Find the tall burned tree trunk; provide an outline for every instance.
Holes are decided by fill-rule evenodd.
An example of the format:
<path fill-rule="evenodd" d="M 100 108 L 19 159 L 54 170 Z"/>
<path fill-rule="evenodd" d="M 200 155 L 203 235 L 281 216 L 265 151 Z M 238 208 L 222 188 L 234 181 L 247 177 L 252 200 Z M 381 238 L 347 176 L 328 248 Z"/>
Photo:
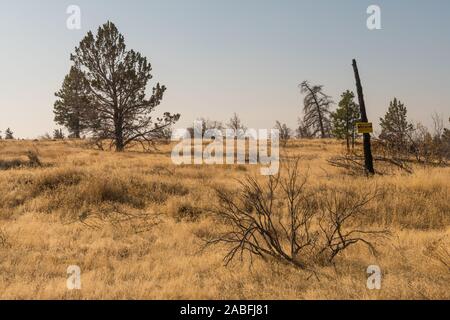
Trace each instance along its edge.
<path fill-rule="evenodd" d="M 361 119 L 362 122 L 368 122 L 363 93 L 363 89 L 362 87 L 358 69 L 357 64 L 355 59 L 353 59 L 353 66 L 355 77 L 359 103 L 360 107 Z M 363 136 L 364 153 L 365 161 L 365 167 L 367 171 L 371 174 L 375 174 L 373 163 L 373 159 L 371 149 L 371 138 L 369 133 L 364 133 Z"/>
<path fill-rule="evenodd" d="M 349 104 L 347 104 L 346 109 L 346 136 L 347 152 L 350 152 L 350 143 L 349 138 L 350 140 L 349 133 L 349 129 L 350 131 L 349 124 Z"/>

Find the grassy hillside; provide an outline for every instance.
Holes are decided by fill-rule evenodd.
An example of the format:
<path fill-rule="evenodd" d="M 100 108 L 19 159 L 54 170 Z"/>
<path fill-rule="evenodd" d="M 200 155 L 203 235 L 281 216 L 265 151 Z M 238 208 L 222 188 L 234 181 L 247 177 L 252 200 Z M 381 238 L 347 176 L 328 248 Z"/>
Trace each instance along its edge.
<path fill-rule="evenodd" d="M 283 157 L 300 157 L 302 170 L 308 171 L 311 185 L 345 186 L 361 192 L 377 187 L 384 196 L 369 204 L 360 222 L 374 228 L 390 229 L 390 236 L 377 242 L 378 255 L 374 256 L 363 246 L 353 246 L 337 258 L 335 266 L 323 266 L 318 270 L 319 280 L 305 272 L 277 262 L 255 260 L 251 268 L 248 258 L 225 267 L 222 260 L 227 248 L 214 246 L 202 251 L 202 237 L 215 232 L 223 226 L 206 209 L 217 201 L 214 188 L 235 189 L 238 181 L 247 175 L 259 175 L 259 167 L 253 165 L 193 166 L 172 164 L 170 157 L 171 145 L 159 145 L 158 150 L 150 154 L 138 150 L 118 153 L 90 149 L 81 141 L 0 141 L 0 298 L 57 299 L 97 298 L 102 299 L 326 299 L 392 299 L 450 298 L 450 254 L 450 168 L 429 168 L 415 167 L 413 175 L 400 172 L 370 179 L 349 175 L 327 163 L 327 159 L 342 152 L 344 145 L 334 140 L 290 141 L 281 153 Z M 81 266 L 82 290 L 69 291 L 66 287 L 66 270 L 69 265 Z M 368 290 L 366 269 L 370 265 L 379 265 L 383 273 L 382 290 Z M 30 150 L 37 152 L 42 166 L 28 166 L 26 153 Z"/>

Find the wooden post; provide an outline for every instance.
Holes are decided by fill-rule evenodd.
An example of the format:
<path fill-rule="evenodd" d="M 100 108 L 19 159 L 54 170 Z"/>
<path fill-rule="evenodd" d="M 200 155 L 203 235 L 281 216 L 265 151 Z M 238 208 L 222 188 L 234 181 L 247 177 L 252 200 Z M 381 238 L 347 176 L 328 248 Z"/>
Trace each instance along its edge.
<path fill-rule="evenodd" d="M 361 122 L 368 122 L 363 93 L 363 89 L 362 87 L 358 69 L 356 60 L 353 58 L 353 66 L 355 77 L 359 103 L 361 116 Z M 375 174 L 373 163 L 373 159 L 371 149 L 371 138 L 369 133 L 364 133 L 363 136 L 364 153 L 365 161 L 365 167 L 368 173 Z"/>

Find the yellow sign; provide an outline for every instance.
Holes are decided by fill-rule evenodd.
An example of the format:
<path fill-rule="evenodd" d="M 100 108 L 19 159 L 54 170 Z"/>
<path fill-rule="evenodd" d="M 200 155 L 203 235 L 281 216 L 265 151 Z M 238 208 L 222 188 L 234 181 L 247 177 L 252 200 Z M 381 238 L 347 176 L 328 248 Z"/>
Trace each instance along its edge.
<path fill-rule="evenodd" d="M 372 123 L 364 122 L 357 122 L 356 125 L 358 133 L 373 133 L 373 130 Z"/>

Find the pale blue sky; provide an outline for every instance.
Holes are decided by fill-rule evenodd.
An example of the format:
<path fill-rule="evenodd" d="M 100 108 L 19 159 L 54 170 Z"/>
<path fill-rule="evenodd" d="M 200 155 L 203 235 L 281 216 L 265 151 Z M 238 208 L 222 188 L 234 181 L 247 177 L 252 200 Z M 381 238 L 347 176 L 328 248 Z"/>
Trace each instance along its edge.
<path fill-rule="evenodd" d="M 213 0 L 123 1 L 0 0 L 0 131 L 10 126 L 17 136 L 32 138 L 55 129 L 52 112 L 54 96 L 70 66 L 69 55 L 88 31 L 93 30 L 108 20 L 113 21 L 124 35 L 128 46 L 143 53 L 152 62 L 154 79 L 166 85 L 168 89 L 160 110 L 182 113 L 182 118 L 176 127 L 190 126 L 195 118 L 202 116 L 225 121 L 235 112 L 239 113 L 247 126 L 257 128 L 271 128 L 277 119 L 294 128 L 301 113 L 302 99 L 297 86 L 303 80 L 323 84 L 327 93 L 337 101 L 341 92 L 355 87 L 351 64 L 351 58 L 357 58 L 365 91 L 369 117 L 375 123 L 384 113 L 390 101 L 395 95 L 406 103 L 411 120 L 430 124 L 430 114 L 435 111 L 448 118 L 450 114 L 450 0 L 421 1 L 413 0 L 342 0 L 326 1 L 316 0 L 300 1 L 237 0 L 217 1 Z M 366 27 L 366 8 L 372 4 L 380 5 L 382 12 L 382 30 L 369 31 Z M 72 4 L 79 5 L 82 12 L 82 29 L 74 31 L 66 29 L 66 8 Z"/>

